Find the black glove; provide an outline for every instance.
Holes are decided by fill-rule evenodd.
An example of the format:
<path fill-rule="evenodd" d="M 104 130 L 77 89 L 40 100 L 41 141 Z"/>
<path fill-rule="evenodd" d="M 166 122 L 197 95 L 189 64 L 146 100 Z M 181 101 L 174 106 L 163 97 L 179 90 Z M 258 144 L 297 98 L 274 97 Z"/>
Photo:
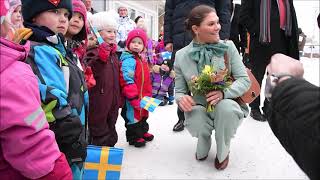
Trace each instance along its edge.
<path fill-rule="evenodd" d="M 78 116 L 71 116 L 71 115 L 62 119 L 58 119 L 53 123 L 50 124 L 50 128 L 55 134 L 56 140 L 60 150 L 61 151 L 65 154 L 69 163 L 70 164 L 74 162 L 82 162 L 85 160 L 86 156 L 86 151 L 87 143 L 85 139 L 85 131 Z"/>
<path fill-rule="evenodd" d="M 125 48 L 126 42 L 127 41 L 119 41 L 118 44 L 119 47 L 124 48 Z"/>
<path fill-rule="evenodd" d="M 76 141 L 71 144 L 67 144 L 61 145 L 64 147 L 60 150 L 63 152 L 64 152 L 70 165 L 73 163 L 78 162 L 84 162 L 86 158 L 87 154 L 87 149 L 86 149 L 88 144 L 85 139 L 85 132 L 84 127 L 81 132 L 77 141 Z"/>

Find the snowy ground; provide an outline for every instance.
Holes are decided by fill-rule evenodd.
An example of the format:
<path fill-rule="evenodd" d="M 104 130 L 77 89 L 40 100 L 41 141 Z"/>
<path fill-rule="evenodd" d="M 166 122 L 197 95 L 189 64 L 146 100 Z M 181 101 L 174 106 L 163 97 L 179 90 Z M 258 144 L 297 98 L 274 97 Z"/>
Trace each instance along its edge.
<path fill-rule="evenodd" d="M 229 166 L 223 171 L 217 171 L 214 167 L 214 160 L 216 149 L 214 141 L 208 157 L 205 161 L 198 162 L 195 158 L 196 139 L 191 137 L 187 130 L 176 133 L 172 131 L 173 126 L 177 121 L 176 111 L 177 107 L 175 104 L 171 106 L 159 107 L 155 112 L 150 114 L 149 122 L 150 126 L 150 132 L 155 135 L 155 139 L 144 147 L 139 149 L 129 145 L 125 140 L 125 130 L 123 120 L 120 116 L 117 125 L 117 129 L 119 136 L 119 140 L 116 146 L 125 149 L 121 177 L 121 179 L 308 179 L 306 176 L 282 147 L 279 142 L 273 134 L 267 122 L 259 122 L 247 117 L 239 128 L 231 146 Z M 305 70 L 305 78 L 311 82 L 319 86 L 319 73 L 320 59 L 302 59 Z"/>

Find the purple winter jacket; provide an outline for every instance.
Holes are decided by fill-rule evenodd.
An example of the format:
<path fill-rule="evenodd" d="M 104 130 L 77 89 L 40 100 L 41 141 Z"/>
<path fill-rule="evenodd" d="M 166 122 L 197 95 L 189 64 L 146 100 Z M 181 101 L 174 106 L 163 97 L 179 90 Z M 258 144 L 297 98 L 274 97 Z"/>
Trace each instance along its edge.
<path fill-rule="evenodd" d="M 23 62 L 26 57 L 28 51 L 26 46 L 22 46 L 1 38 L 0 41 L 0 78 L 0 154 L 0 179 L 34 179 L 42 177 L 48 177 L 48 174 L 52 176 L 53 170 L 55 175 L 59 174 L 56 165 L 59 160 L 66 162 L 64 156 L 59 150 L 54 134 L 49 128 L 45 115 L 40 105 L 41 104 L 37 78 L 33 73 L 29 65 Z M 60 163 L 60 168 L 66 168 L 59 170 L 65 174 L 57 177 L 64 177 L 69 170 L 68 166 L 64 167 L 64 163 Z"/>

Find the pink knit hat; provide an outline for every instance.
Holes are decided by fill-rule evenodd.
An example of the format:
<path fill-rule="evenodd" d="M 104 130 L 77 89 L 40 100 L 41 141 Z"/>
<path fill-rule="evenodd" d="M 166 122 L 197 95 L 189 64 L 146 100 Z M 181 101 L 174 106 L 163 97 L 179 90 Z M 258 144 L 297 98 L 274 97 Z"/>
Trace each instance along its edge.
<path fill-rule="evenodd" d="M 73 37 L 73 39 L 81 41 L 86 39 L 87 37 L 88 31 L 87 33 L 88 26 L 87 17 L 87 13 L 86 8 L 84 4 L 81 0 L 72 0 L 72 4 L 73 12 L 77 12 L 81 14 L 83 17 L 84 22 L 84 26 L 78 34 Z"/>
<path fill-rule="evenodd" d="M 10 7 L 9 11 L 14 11 L 17 7 L 22 5 L 21 2 L 21 0 L 9 0 L 9 3 Z"/>
<path fill-rule="evenodd" d="M 143 42 L 144 46 L 145 47 L 146 47 L 147 41 L 147 36 L 145 31 L 139 28 L 137 28 L 129 32 L 126 42 L 126 46 L 130 51 L 129 46 L 129 45 L 134 38 L 137 37 L 141 38 Z"/>
<path fill-rule="evenodd" d="M 22 5 L 21 2 L 21 0 L 9 0 L 9 4 L 10 6 L 8 14 L 9 13 L 10 13 L 10 17 L 11 15 L 17 7 Z"/>
<path fill-rule="evenodd" d="M 9 0 L 9 3 L 10 7 L 6 16 L 6 21 L 11 24 L 14 28 L 21 28 L 23 27 L 22 20 L 22 14 L 21 17 L 21 22 L 18 24 L 13 24 L 13 21 L 12 23 L 11 18 L 13 13 L 16 9 L 18 7 L 22 5 L 20 0 Z"/>
<path fill-rule="evenodd" d="M 10 6 L 8 0 L 0 0 L 0 14 L 1 18 L 6 16 Z"/>

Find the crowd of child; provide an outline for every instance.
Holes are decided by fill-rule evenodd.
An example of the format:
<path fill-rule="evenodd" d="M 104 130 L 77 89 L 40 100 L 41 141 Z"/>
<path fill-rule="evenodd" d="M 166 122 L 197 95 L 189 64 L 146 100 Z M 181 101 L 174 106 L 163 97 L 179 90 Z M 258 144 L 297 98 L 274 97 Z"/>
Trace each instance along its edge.
<path fill-rule="evenodd" d="M 5 143 L 1 143 L 0 174 L 6 174 L 6 178 L 23 176 L 27 178 L 44 178 L 63 179 L 81 179 L 87 144 L 102 146 L 113 146 L 119 141 L 115 126 L 118 118 L 118 112 L 121 107 L 121 115 L 125 122 L 127 143 L 136 147 L 144 147 L 147 141 L 152 141 L 154 137 L 149 131 L 148 118 L 148 111 L 140 107 L 140 100 L 146 96 L 162 99 L 161 105 L 172 104 L 174 99 L 173 93 L 174 77 L 170 53 L 165 51 L 161 33 L 158 42 L 147 37 L 147 30 L 142 16 L 137 17 L 135 23 L 129 18 L 125 7 L 120 7 L 116 15 L 111 11 L 92 14 L 87 12 L 85 5 L 81 0 L 62 0 L 58 1 L 44 0 L 1 0 L 1 82 L 8 82 L 0 86 L 7 91 L 1 91 L 1 119 L 0 136 Z M 18 140 L 14 141 L 8 136 L 16 131 L 12 126 L 22 132 L 20 138 L 32 137 L 28 146 Z M 9 73 L 10 67 L 15 74 L 16 87 L 20 84 L 21 90 L 10 88 L 6 88 L 14 75 Z M 19 160 L 20 153 L 28 153 L 29 166 L 21 166 Z M 34 151 L 34 144 L 41 140 L 47 142 L 46 151 L 40 145 L 38 151 Z M 8 118 L 13 115 L 26 121 L 13 120 L 10 125 Z M 11 151 L 13 146 L 24 146 L 23 150 Z M 16 111 L 20 106 L 22 111 Z M 17 63 L 22 67 L 15 67 Z M 28 77 L 32 79 L 22 79 Z M 66 168 L 69 164 L 70 169 Z"/>

